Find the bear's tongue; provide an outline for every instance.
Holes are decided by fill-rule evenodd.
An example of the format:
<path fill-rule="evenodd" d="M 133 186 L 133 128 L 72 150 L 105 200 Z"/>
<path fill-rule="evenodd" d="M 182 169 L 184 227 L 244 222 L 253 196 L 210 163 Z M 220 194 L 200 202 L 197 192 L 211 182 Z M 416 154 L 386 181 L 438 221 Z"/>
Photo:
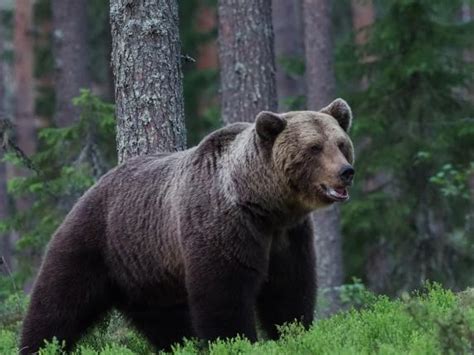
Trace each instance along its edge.
<path fill-rule="evenodd" d="M 347 190 L 344 188 L 334 188 L 335 192 L 340 195 L 343 196 L 347 195 Z"/>
<path fill-rule="evenodd" d="M 338 187 L 336 188 L 329 188 L 328 191 L 329 195 L 338 200 L 346 200 L 348 197 L 348 193 L 345 187 Z"/>

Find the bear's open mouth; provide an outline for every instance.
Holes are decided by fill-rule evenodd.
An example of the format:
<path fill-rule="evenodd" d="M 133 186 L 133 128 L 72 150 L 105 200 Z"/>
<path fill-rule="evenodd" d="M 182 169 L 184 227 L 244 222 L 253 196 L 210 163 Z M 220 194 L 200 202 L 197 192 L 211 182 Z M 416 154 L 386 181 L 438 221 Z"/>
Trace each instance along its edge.
<path fill-rule="evenodd" d="M 349 195 L 348 191 L 346 187 L 334 187 L 336 188 L 329 187 L 323 184 L 321 186 L 324 193 L 327 198 L 333 201 L 345 201 L 349 199 Z"/>

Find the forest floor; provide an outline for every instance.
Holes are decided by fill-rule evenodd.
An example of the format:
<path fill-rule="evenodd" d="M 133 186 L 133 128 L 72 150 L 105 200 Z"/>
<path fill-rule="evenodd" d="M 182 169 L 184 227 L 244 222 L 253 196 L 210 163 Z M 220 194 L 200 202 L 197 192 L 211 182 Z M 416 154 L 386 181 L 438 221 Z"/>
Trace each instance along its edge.
<path fill-rule="evenodd" d="M 282 338 L 278 341 L 262 341 L 252 344 L 242 338 L 215 342 L 204 353 L 215 354 L 365 354 L 373 353 L 384 354 L 457 354 L 474 352 L 474 288 L 456 294 L 437 285 L 428 285 L 425 290 L 404 295 L 398 299 L 392 300 L 384 296 L 375 296 L 365 291 L 362 307 L 345 311 L 324 320 L 317 321 L 310 330 L 305 331 L 295 324 L 282 328 Z M 126 326 L 122 318 L 117 314 L 113 314 L 109 319 L 86 336 L 76 348 L 75 354 L 91 355 L 96 354 L 106 355 L 117 354 L 149 354 L 153 352 L 146 342 L 132 330 Z M 13 296 L 0 308 L 0 354 L 15 354 L 17 350 L 17 336 L 21 318 L 18 313 L 26 304 L 26 300 Z M 202 348 L 196 342 L 188 341 L 175 347 L 173 353 L 183 355 L 203 353 Z M 56 341 L 45 347 L 39 354 L 51 355 L 60 353 L 60 346 Z"/>

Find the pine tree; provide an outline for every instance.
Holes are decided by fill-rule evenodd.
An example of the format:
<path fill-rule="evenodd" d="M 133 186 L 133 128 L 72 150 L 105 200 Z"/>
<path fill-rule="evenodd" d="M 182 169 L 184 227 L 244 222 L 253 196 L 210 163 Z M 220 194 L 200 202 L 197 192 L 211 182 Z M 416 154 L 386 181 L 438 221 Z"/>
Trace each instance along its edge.
<path fill-rule="evenodd" d="M 310 110 L 318 110 L 324 107 L 334 99 L 336 82 L 333 59 L 333 45 L 331 16 L 332 12 L 332 3 L 328 0 L 303 0 L 306 70 L 305 74 L 307 87 L 307 105 Z M 315 244 L 317 267 L 318 298 L 322 301 L 319 304 L 321 315 L 326 316 L 335 312 L 340 308 L 337 287 L 342 286 L 343 276 L 342 241 L 340 219 L 340 209 L 338 205 L 334 205 L 325 209 L 314 212 L 313 217 L 315 232 Z"/>
<path fill-rule="evenodd" d="M 87 0 L 77 0 L 70 2 L 59 0 L 53 0 L 51 5 L 53 12 L 54 34 L 54 47 L 56 66 L 55 90 L 56 94 L 56 107 L 55 118 L 56 124 L 60 127 L 65 127 L 79 119 L 79 109 L 72 104 L 72 99 L 80 94 L 80 89 L 90 87 L 89 56 L 90 51 L 88 47 L 87 38 L 88 23 L 87 18 Z"/>
<path fill-rule="evenodd" d="M 220 0 L 218 4 L 219 38 L 220 85 L 221 95 L 221 110 L 223 121 L 227 123 L 243 121 L 253 122 L 257 114 L 263 110 L 276 111 L 277 105 L 273 40 L 273 33 L 271 7 L 271 0 Z"/>
<path fill-rule="evenodd" d="M 178 23 L 178 5 L 176 0 L 162 0 L 151 2 L 132 2 L 121 0 L 111 0 L 110 11 L 113 48 L 112 61 L 115 77 L 115 92 L 117 123 L 117 146 L 120 162 L 130 157 L 164 151 L 182 150 L 186 145 L 186 135 L 184 123 L 184 109 L 181 64 L 181 50 Z"/>
<path fill-rule="evenodd" d="M 346 230 L 349 253 L 361 255 L 373 245 L 382 242 L 387 243 L 392 267 L 390 281 L 385 287 L 386 292 L 419 286 L 425 279 L 436 280 L 453 287 L 463 287 L 472 277 L 461 271 L 472 261 L 472 232 L 466 224 L 467 194 L 467 175 L 474 160 L 474 130 L 471 120 L 474 105 L 464 99 L 463 90 L 472 78 L 472 64 L 466 63 L 462 54 L 464 49 L 474 43 L 472 23 L 462 24 L 457 19 L 457 13 L 461 7 L 461 1 L 394 0 L 384 3 L 383 14 L 372 28 L 366 45 L 358 48 L 349 45 L 341 49 L 338 63 L 343 82 L 359 82 L 365 76 L 370 85 L 354 93 L 352 100 L 357 117 L 354 131 L 359 140 L 358 181 L 365 184 L 357 184 L 354 199 L 345 209 Z M 360 264 L 351 264 L 355 270 Z"/>

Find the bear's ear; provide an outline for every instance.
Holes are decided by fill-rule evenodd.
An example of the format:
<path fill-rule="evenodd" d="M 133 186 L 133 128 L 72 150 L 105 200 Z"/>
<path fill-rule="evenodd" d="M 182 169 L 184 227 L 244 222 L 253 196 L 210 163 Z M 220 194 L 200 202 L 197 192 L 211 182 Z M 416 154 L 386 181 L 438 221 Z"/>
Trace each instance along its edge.
<path fill-rule="evenodd" d="M 341 99 L 342 98 L 338 98 L 330 104 L 324 108 L 320 110 L 320 112 L 328 114 L 335 118 L 339 123 L 342 128 L 347 132 L 350 128 L 352 121 L 352 113 L 351 109 L 345 100 Z"/>
<path fill-rule="evenodd" d="M 287 123 L 285 119 L 280 116 L 279 114 L 268 111 L 262 111 L 257 115 L 256 120 L 256 131 L 259 136 L 263 139 L 268 141 L 272 141 L 276 138 L 278 134 L 282 132 L 286 126 Z"/>

